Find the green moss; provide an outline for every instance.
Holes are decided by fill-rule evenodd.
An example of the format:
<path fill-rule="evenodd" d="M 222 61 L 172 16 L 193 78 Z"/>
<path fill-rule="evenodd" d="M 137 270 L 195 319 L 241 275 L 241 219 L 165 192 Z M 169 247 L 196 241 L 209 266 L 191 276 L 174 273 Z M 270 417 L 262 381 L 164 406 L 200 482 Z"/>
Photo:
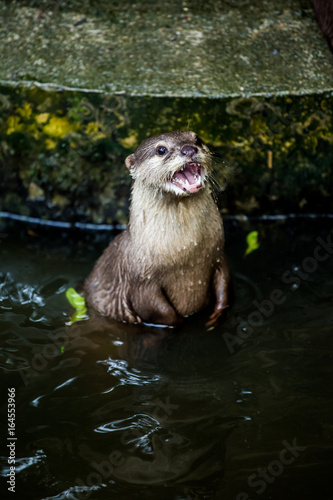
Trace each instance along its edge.
<path fill-rule="evenodd" d="M 39 216 L 124 223 L 127 219 L 129 191 L 131 181 L 123 161 L 146 137 L 177 129 L 191 129 L 199 133 L 220 160 L 215 163 L 215 177 L 222 187 L 228 184 L 223 196 L 223 211 L 236 212 L 308 211 L 332 210 L 332 202 L 327 194 L 332 192 L 333 134 L 333 98 L 330 94 L 288 97 L 261 98 L 256 97 L 215 100 L 199 99 L 184 99 L 113 96 L 72 92 L 47 92 L 38 88 L 24 89 L 1 88 L 0 93 L 0 120 L 1 166 L 0 179 L 1 209 L 22 213 L 31 211 Z M 44 196 L 29 197 L 31 186 Z"/>

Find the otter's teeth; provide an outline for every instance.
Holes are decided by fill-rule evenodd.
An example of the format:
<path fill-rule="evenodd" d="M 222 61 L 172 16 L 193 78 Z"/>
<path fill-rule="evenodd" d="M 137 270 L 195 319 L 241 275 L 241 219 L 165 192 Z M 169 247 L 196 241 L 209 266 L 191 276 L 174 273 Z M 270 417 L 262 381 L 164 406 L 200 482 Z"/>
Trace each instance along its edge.
<path fill-rule="evenodd" d="M 198 191 L 202 186 L 202 168 L 200 163 L 193 162 L 189 162 L 184 164 L 179 170 L 174 173 L 171 179 L 171 182 L 187 193 L 193 193 Z"/>

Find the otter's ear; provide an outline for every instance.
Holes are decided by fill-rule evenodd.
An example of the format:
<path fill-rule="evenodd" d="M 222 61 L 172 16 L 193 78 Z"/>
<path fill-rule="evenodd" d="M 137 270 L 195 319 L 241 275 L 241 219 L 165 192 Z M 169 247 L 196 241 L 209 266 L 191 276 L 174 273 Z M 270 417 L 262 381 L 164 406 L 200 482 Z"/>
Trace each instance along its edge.
<path fill-rule="evenodd" d="M 130 170 L 134 167 L 134 154 L 132 154 L 128 156 L 125 160 L 125 164 L 129 171 Z"/>

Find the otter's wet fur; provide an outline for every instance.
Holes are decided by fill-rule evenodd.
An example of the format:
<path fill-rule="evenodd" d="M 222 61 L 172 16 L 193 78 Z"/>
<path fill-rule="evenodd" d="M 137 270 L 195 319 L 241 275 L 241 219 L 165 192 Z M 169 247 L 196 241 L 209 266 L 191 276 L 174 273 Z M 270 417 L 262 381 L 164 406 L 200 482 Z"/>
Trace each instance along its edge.
<path fill-rule="evenodd" d="M 212 166 L 210 153 L 206 145 L 193 131 L 176 131 L 149 138 L 143 142 L 133 154 L 126 158 L 125 163 L 133 179 L 129 224 L 127 229 L 113 240 L 97 262 L 84 287 L 88 303 L 105 315 L 120 321 L 175 326 L 181 323 L 183 318 L 198 311 L 214 299 L 215 307 L 206 326 L 213 326 L 228 303 L 228 292 L 229 272 L 224 250 L 224 234 L 222 220 L 212 196 L 209 178 Z"/>

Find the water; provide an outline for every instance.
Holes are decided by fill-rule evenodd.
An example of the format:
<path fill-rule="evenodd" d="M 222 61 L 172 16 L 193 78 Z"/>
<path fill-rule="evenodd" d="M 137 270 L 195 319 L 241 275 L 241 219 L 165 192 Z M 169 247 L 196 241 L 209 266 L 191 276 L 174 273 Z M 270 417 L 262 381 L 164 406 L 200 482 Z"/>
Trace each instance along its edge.
<path fill-rule="evenodd" d="M 4 477 L 8 470 L 9 443 L 15 443 L 16 476 L 15 480 L 16 498 L 35 499 L 158 499 L 167 500 L 218 499 L 331 499 L 331 475 L 333 459 L 332 412 L 333 258 L 331 222 L 327 219 L 282 221 L 226 221 L 227 245 L 233 276 L 233 303 L 219 327 L 209 333 L 205 329 L 206 311 L 192 318 L 179 330 L 127 325 L 96 317 L 68 325 L 72 313 L 64 293 L 71 285 L 78 289 L 110 237 L 107 233 L 98 234 L 87 231 L 42 228 L 24 223 L 1 224 L 0 252 L 1 422 L 3 426 L 1 451 Z M 15 388 L 16 441 L 7 440 L 7 388 Z M 260 247 L 245 258 L 246 236 L 252 230 L 259 231 Z M 1 498 L 15 498 L 3 477 Z"/>

